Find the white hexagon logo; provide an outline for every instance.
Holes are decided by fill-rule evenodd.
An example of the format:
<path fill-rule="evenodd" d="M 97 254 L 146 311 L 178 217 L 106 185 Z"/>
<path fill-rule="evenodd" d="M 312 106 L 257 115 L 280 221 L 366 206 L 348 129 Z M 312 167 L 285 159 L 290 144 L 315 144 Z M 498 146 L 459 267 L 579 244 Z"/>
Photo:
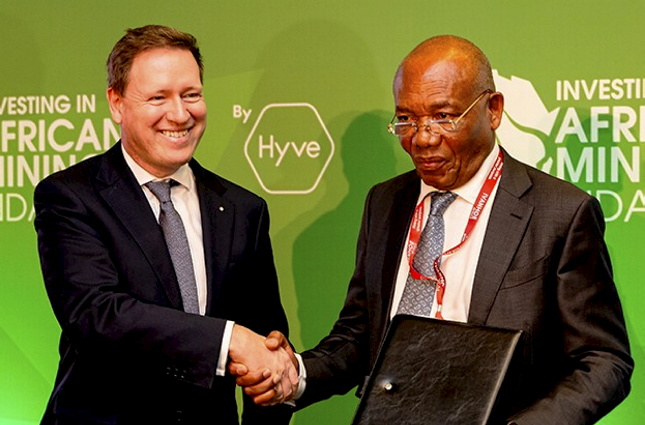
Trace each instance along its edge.
<path fill-rule="evenodd" d="M 334 142 L 315 107 L 307 103 L 274 103 L 263 107 L 245 143 L 244 151 L 250 166 L 263 189 L 270 194 L 307 194 L 314 191 L 322 178 L 334 152 Z"/>

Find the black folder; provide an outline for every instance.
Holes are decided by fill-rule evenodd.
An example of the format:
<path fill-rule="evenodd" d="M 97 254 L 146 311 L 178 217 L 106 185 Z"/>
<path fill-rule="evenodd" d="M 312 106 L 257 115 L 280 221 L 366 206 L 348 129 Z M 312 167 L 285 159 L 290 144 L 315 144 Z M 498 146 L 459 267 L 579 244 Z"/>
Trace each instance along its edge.
<path fill-rule="evenodd" d="M 509 330 L 398 314 L 393 319 L 373 370 L 365 387 L 352 424 L 357 425 L 482 425 L 487 424 L 520 337 L 521 331 Z"/>

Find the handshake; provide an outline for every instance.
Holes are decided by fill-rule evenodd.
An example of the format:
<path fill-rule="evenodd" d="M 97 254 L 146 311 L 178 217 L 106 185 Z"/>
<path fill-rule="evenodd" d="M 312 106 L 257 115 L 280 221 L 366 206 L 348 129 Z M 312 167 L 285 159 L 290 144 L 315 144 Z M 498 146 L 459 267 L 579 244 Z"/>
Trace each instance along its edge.
<path fill-rule="evenodd" d="M 236 376 L 236 383 L 244 388 L 244 393 L 251 397 L 257 405 L 268 406 L 286 402 L 293 400 L 298 388 L 299 367 L 297 359 L 286 337 L 280 331 L 273 331 L 266 338 L 242 326 L 234 324 L 229 350 L 229 357 L 228 372 Z"/>

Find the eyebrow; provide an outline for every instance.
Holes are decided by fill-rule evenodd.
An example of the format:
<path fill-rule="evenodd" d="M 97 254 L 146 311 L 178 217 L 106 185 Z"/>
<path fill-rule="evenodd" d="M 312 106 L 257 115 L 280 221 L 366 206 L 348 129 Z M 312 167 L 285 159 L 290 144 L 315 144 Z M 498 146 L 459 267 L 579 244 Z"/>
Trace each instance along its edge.
<path fill-rule="evenodd" d="M 424 110 L 430 110 L 441 109 L 450 107 L 451 108 L 458 109 L 452 104 L 447 100 L 443 101 L 430 104 L 424 104 Z M 394 110 L 398 113 L 407 113 L 415 115 L 412 110 L 408 107 L 404 106 L 396 106 Z"/>

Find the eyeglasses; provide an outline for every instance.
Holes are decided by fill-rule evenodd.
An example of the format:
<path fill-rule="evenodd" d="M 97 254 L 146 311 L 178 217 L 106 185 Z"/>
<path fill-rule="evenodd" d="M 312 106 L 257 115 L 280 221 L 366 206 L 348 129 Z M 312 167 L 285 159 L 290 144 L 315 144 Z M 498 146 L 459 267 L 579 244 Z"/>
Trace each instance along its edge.
<path fill-rule="evenodd" d="M 450 119 L 428 120 L 423 124 L 418 124 L 417 121 L 412 121 L 396 122 L 397 118 L 396 113 L 387 127 L 387 129 L 390 133 L 400 137 L 413 137 L 418 131 L 419 127 L 423 128 L 430 132 L 433 135 L 439 135 L 445 132 L 454 132 L 458 130 L 460 122 L 484 95 L 494 92 L 489 89 L 480 94 L 460 116 L 455 119 Z"/>

